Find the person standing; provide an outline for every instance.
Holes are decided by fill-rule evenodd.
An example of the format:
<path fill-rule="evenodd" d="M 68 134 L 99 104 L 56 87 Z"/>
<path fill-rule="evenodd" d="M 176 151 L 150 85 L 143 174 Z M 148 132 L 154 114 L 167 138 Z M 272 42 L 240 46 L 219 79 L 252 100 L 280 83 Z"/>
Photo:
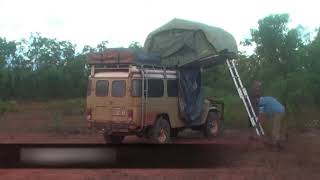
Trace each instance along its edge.
<path fill-rule="evenodd" d="M 285 113 L 285 109 L 283 105 L 275 98 L 270 96 L 259 97 L 258 105 L 259 111 L 258 120 L 261 124 L 263 128 L 265 133 L 266 141 L 265 143 L 270 144 L 278 150 L 282 150 L 282 144 L 280 144 L 281 140 L 281 126 Z"/>

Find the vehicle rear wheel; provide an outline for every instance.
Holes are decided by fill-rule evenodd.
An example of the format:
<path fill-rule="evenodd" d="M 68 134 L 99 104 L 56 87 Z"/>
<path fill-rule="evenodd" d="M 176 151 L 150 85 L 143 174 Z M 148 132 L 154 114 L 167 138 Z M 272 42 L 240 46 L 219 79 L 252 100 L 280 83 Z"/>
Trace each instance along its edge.
<path fill-rule="evenodd" d="M 125 137 L 126 136 L 116 135 L 110 135 L 105 133 L 104 135 L 104 139 L 106 143 L 117 144 L 121 144 Z"/>
<path fill-rule="evenodd" d="M 203 131 L 205 136 L 210 138 L 211 137 L 216 137 L 222 134 L 222 129 L 221 118 L 220 120 L 218 112 L 209 112 L 207 117 L 206 124 L 205 122 Z"/>
<path fill-rule="evenodd" d="M 156 121 L 152 129 L 152 140 L 154 143 L 161 144 L 165 144 L 170 142 L 170 133 L 171 129 L 170 125 L 167 120 L 161 117 Z"/>

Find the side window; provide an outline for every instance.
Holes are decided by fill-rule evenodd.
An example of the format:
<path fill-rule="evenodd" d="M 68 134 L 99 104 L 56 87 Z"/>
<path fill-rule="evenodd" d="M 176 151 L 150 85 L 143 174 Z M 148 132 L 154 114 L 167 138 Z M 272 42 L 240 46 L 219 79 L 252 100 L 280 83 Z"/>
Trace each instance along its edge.
<path fill-rule="evenodd" d="M 159 79 L 149 79 L 148 82 L 148 97 L 162 97 L 164 92 L 164 89 L 163 80 Z M 132 80 L 132 88 L 131 92 L 132 96 L 141 97 L 142 93 L 142 80 L 140 79 L 134 79 L 136 80 Z M 145 88 L 146 86 L 146 81 L 145 83 Z"/>
<path fill-rule="evenodd" d="M 123 80 L 114 80 L 112 83 L 112 96 L 115 97 L 121 97 L 125 96 L 126 90 L 126 82 Z"/>
<path fill-rule="evenodd" d="M 177 80 L 167 80 L 167 89 L 168 97 L 177 97 L 178 95 L 178 84 Z"/>
<path fill-rule="evenodd" d="M 88 81 L 87 92 L 87 96 L 90 96 L 91 95 L 92 85 L 92 81 L 90 78 Z"/>
<path fill-rule="evenodd" d="M 149 79 L 148 82 L 148 96 L 151 97 L 162 97 L 164 92 L 164 89 L 163 80 L 159 79 Z"/>
<path fill-rule="evenodd" d="M 132 84 L 131 95 L 135 97 L 141 97 L 142 93 L 142 80 L 140 79 L 134 79 L 133 81 L 132 79 Z"/>
<path fill-rule="evenodd" d="M 108 94 L 108 88 L 109 82 L 106 80 L 100 80 L 96 81 L 96 93 L 95 91 L 96 96 L 101 96 L 99 97 L 107 96 Z"/>

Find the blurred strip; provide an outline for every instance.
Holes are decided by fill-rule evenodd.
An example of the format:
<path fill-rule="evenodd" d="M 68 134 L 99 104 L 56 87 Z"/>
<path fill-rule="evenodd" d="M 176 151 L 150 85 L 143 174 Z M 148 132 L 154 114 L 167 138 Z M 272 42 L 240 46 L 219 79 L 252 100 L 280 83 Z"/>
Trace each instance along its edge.
<path fill-rule="evenodd" d="M 204 168 L 224 166 L 228 165 L 233 160 L 247 153 L 248 149 L 246 144 L 233 145 L 217 144 L 178 144 L 161 145 L 147 144 L 126 144 L 118 145 L 92 144 L 0 144 L 0 168 Z"/>
<path fill-rule="evenodd" d="M 116 162 L 116 148 L 86 148 L 88 147 L 82 148 L 45 148 L 41 147 L 37 148 L 31 147 L 26 147 L 21 149 L 20 154 L 20 161 L 23 165 L 32 166 L 53 166 L 57 167 L 62 166 L 78 165 L 91 166 L 106 164 L 111 164 Z"/>

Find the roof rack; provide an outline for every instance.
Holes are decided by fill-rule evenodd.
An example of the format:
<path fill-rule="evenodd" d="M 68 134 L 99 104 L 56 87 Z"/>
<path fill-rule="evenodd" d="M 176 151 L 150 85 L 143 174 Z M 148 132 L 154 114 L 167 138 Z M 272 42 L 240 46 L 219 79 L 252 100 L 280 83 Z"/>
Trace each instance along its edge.
<path fill-rule="evenodd" d="M 105 70 L 116 69 L 116 70 L 127 69 L 129 68 L 130 64 L 99 64 L 95 65 L 90 65 L 90 66 L 95 68 L 96 69 L 101 69 Z"/>
<path fill-rule="evenodd" d="M 175 74 L 175 72 L 176 72 L 174 68 L 168 68 L 164 66 L 159 65 L 141 64 L 93 64 L 95 65 L 91 64 L 93 65 L 89 65 L 91 69 L 91 76 L 98 72 L 111 71 L 126 71 L 130 73 L 132 72 L 137 73 L 138 73 L 143 70 L 144 71 L 145 71 L 149 74 L 164 74 L 165 78 L 167 74 Z"/>

